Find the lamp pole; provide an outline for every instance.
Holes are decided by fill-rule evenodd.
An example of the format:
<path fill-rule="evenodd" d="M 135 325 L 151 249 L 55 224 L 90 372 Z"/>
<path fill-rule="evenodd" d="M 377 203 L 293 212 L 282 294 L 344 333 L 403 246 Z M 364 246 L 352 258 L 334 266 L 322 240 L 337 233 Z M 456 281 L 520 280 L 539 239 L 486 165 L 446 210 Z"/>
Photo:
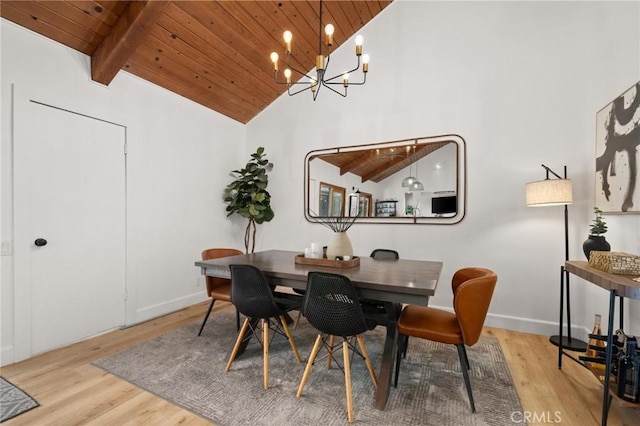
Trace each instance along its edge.
<path fill-rule="evenodd" d="M 567 325 L 567 336 L 557 335 L 550 336 L 549 341 L 560 348 L 578 352 L 585 352 L 588 344 L 580 340 L 572 338 L 571 325 L 570 296 L 570 282 L 569 275 L 565 270 L 563 265 L 561 272 L 564 276 L 564 280 L 561 275 L 560 321 L 559 319 L 559 326 L 562 330 L 563 322 L 564 294 L 565 290 L 564 286 L 566 286 L 566 303 Z M 565 261 L 569 261 L 569 246 L 568 223 L 568 205 L 564 204 L 564 226 L 565 248 Z M 549 177 L 549 172 L 558 178 L 563 179 L 545 165 L 541 165 L 547 170 L 547 180 Z M 564 169 L 564 179 L 567 179 L 567 167 L 565 164 Z M 561 366 L 561 357 L 559 357 L 559 369 Z"/>

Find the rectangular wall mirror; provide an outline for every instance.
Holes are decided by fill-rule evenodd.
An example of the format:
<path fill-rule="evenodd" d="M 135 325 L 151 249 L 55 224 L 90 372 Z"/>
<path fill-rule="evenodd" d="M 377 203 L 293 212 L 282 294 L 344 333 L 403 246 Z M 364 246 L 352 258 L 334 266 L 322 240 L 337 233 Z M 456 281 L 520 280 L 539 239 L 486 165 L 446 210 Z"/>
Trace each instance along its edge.
<path fill-rule="evenodd" d="M 466 206 L 466 148 L 464 139 L 457 135 L 441 135 L 354 146 L 347 146 L 310 151 L 305 158 L 305 179 L 304 210 L 306 219 L 310 221 L 314 218 L 333 216 L 358 216 L 357 223 L 420 224 L 456 224 L 464 218 Z"/>

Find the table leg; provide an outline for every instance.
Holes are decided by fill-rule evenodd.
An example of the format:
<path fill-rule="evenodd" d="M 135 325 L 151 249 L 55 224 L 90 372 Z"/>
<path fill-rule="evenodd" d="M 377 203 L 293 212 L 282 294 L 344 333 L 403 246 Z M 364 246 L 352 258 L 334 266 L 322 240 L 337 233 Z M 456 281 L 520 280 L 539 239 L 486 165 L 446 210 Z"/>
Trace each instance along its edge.
<path fill-rule="evenodd" d="M 605 375 L 603 395 L 603 402 L 601 424 L 602 426 L 606 426 L 607 424 L 608 413 L 610 401 L 609 393 L 611 368 L 613 337 L 614 331 L 613 329 L 614 325 L 615 305 L 616 291 L 611 289 L 610 293 L 608 326 L 606 351 L 605 370 Z"/>
<path fill-rule="evenodd" d="M 395 303 L 385 302 L 385 307 L 387 314 L 388 321 L 385 341 L 380 370 L 378 377 L 378 383 L 375 394 L 375 407 L 380 410 L 384 410 L 387 402 L 391 386 L 395 357 L 395 353 L 397 349 L 397 341 L 398 337 L 397 328 L 397 323 L 402 307 Z"/>
<path fill-rule="evenodd" d="M 561 275 L 560 298 L 560 308 L 559 329 L 558 352 L 558 369 L 562 369 L 563 340 L 563 324 L 564 316 L 563 312 L 564 304 L 564 297 L 565 279 L 566 275 L 564 265 L 561 268 Z"/>

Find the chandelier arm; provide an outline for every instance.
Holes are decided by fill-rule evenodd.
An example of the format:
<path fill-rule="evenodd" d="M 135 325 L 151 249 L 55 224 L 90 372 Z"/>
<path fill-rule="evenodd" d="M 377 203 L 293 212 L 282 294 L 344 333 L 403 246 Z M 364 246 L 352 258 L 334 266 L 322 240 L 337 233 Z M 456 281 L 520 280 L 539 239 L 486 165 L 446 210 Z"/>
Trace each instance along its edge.
<path fill-rule="evenodd" d="M 364 85 L 366 82 L 366 73 L 363 73 L 364 75 L 363 81 L 359 82 L 353 82 L 349 81 L 348 86 L 353 86 Z M 334 85 L 343 85 L 343 82 L 331 82 L 325 81 L 325 84 Z"/>
<path fill-rule="evenodd" d="M 347 96 L 346 89 L 345 87 L 344 93 L 341 92 L 336 90 L 328 84 L 339 84 L 337 83 L 328 83 L 325 81 L 320 82 L 322 83 L 321 85 L 326 87 L 335 93 L 341 95 L 339 96 L 345 97 Z"/>
<path fill-rule="evenodd" d="M 364 85 L 366 82 L 366 73 L 363 73 L 363 81 L 359 82 L 353 82 L 349 81 L 348 86 L 352 86 Z M 323 83 L 330 85 L 342 85 L 345 83 L 341 82 L 332 82 L 326 81 Z"/>
<path fill-rule="evenodd" d="M 291 87 L 290 86 L 287 90 L 287 92 L 289 96 L 293 96 L 302 92 L 307 91 L 305 90 L 310 90 L 311 86 L 308 84 L 307 83 L 307 87 L 303 88 L 292 93 L 291 91 Z M 304 84 L 302 83 L 296 83 L 299 84 Z"/>
<path fill-rule="evenodd" d="M 333 80 L 341 77 L 346 73 L 352 73 L 356 71 L 360 68 L 360 56 L 358 56 L 358 61 L 357 66 L 350 70 L 334 76 L 328 79 L 325 79 L 325 81 L 329 82 Z"/>

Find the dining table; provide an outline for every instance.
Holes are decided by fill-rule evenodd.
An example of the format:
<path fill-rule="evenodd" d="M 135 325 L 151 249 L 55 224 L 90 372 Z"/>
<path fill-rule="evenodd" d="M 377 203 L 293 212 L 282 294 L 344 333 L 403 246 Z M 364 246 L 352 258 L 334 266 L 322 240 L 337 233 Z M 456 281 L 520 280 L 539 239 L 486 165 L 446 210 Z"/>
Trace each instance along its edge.
<path fill-rule="evenodd" d="M 252 265 L 260 269 L 274 285 L 300 290 L 306 289 L 308 272 L 319 271 L 340 274 L 349 278 L 354 285 L 360 298 L 381 302 L 384 306 L 384 320 L 379 323 L 386 328 L 386 333 L 375 395 L 374 406 L 381 410 L 385 409 L 391 386 L 398 338 L 397 323 L 403 304 L 411 304 L 427 306 L 429 300 L 435 293 L 444 263 L 438 261 L 397 259 L 378 259 L 354 256 L 346 265 L 358 264 L 348 267 L 340 267 L 338 262 L 320 262 L 333 265 L 328 266 L 310 263 L 299 263 L 295 258 L 301 256 L 300 252 L 283 250 L 268 250 L 258 252 L 207 260 L 196 261 L 194 265 L 200 268 L 203 275 L 225 278 L 231 278 L 229 265 L 238 264 Z"/>

